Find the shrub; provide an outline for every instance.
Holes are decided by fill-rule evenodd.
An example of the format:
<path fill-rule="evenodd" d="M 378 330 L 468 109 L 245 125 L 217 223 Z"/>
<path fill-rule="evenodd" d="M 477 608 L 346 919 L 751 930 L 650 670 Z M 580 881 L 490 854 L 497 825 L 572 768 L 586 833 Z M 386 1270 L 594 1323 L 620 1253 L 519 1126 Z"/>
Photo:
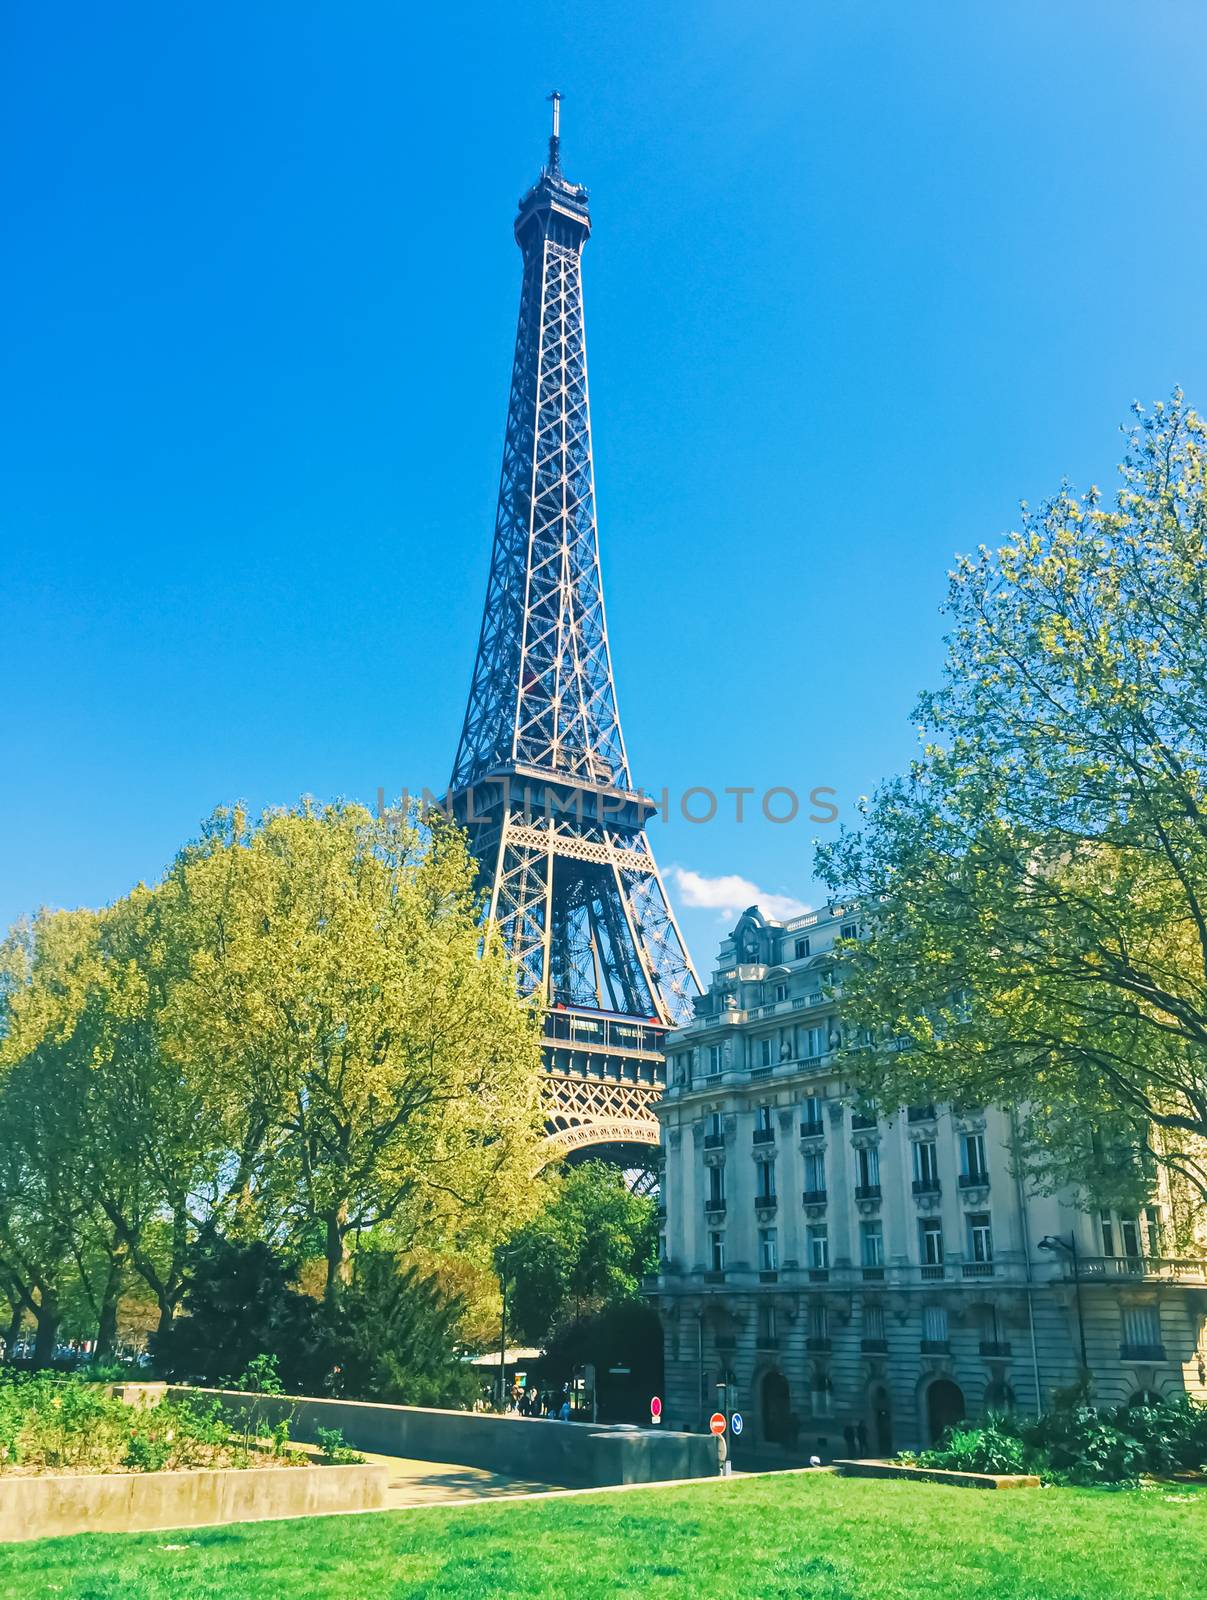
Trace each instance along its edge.
<path fill-rule="evenodd" d="M 1145 1472 L 1158 1475 L 1207 1467 L 1207 1408 L 1186 1396 L 1154 1406 L 1099 1410 L 1088 1403 L 1083 1388 L 1064 1392 L 1055 1408 L 1041 1417 L 990 1416 L 983 1427 L 962 1426 L 948 1429 L 935 1448 L 906 1458 L 934 1468 L 999 1473 L 1035 1472 L 1052 1482 L 1083 1485 L 1132 1483 Z"/>
<path fill-rule="evenodd" d="M 316 1432 L 316 1440 L 320 1448 L 320 1458 L 325 1464 L 336 1465 L 350 1465 L 363 1464 L 365 1460 L 364 1456 L 348 1446 L 340 1429 L 336 1428 L 319 1428 Z"/>
<path fill-rule="evenodd" d="M 983 1428 L 950 1428 L 944 1435 L 938 1448 L 921 1453 L 917 1458 L 918 1464 L 947 1470 L 999 1474 L 1019 1474 L 1027 1471 L 1024 1446 L 1020 1438 L 1009 1431 L 1009 1418 L 990 1418 Z"/>

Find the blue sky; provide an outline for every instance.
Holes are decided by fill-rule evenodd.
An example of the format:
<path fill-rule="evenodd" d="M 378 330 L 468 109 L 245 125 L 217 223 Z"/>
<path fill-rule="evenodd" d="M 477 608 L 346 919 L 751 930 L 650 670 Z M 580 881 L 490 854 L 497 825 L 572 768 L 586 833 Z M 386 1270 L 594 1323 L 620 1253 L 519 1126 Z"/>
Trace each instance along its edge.
<path fill-rule="evenodd" d="M 549 87 L 564 91 L 563 164 L 593 195 L 585 278 L 604 577 L 623 722 L 636 779 L 648 787 L 834 787 L 842 811 L 912 755 L 911 700 L 941 664 L 941 604 L 952 553 L 993 539 L 1062 479 L 1110 484 L 1129 404 L 1183 388 L 1207 406 L 1207 223 L 1201 164 L 1207 96 L 1207 9 L 1196 0 L 901 4 L 545 3 L 418 8 L 379 4 L 114 5 L 9 8 L 0 63 L 0 142 L 6 165 L 0 368 L 0 633 L 5 645 L 0 833 L 0 925 L 41 904 L 100 903 L 155 875 L 216 803 L 241 798 L 255 806 L 445 783 L 460 725 L 484 589 L 519 279 L 511 217 L 543 157 Z M 737 823 L 655 825 L 654 839 L 702 969 L 747 890 L 809 902 L 812 824 Z"/>

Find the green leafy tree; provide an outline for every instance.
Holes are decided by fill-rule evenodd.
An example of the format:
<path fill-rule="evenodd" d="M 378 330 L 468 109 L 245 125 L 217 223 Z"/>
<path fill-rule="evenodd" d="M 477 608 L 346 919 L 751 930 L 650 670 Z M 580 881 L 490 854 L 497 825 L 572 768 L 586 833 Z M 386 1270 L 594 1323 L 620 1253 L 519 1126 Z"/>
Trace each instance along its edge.
<path fill-rule="evenodd" d="M 360 806 L 303 807 L 269 814 L 253 826 L 239 813 L 217 816 L 202 848 L 183 858 L 159 892 L 185 958 L 174 971 L 162 1018 L 165 1050 L 185 1071 L 208 1076 L 238 1107 L 254 1107 L 266 1134 L 254 1199 L 263 1227 L 322 1238 L 330 1299 L 347 1276 L 352 1238 L 386 1224 L 404 1245 L 447 1229 L 501 1225 L 525 1205 L 537 1157 L 540 1022 L 536 1010 L 518 1000 L 515 971 L 495 938 L 482 934 L 473 868 L 462 833 L 446 827 L 427 835 L 399 816 L 374 817 Z"/>
<path fill-rule="evenodd" d="M 291 1287 L 292 1274 L 288 1263 L 261 1240 L 247 1243 L 219 1239 L 208 1244 L 193 1263 L 183 1306 L 186 1313 L 152 1343 L 156 1365 L 165 1375 L 212 1384 L 245 1373 L 261 1357 L 275 1357 L 286 1388 L 303 1388 L 313 1383 L 322 1335 L 318 1320 L 319 1303 Z"/>
<path fill-rule="evenodd" d="M 464 1362 L 456 1334 L 463 1310 L 461 1302 L 445 1292 L 435 1278 L 386 1250 L 364 1249 L 355 1256 L 350 1280 L 334 1305 L 326 1307 L 329 1383 L 333 1392 L 356 1398 L 403 1404 L 467 1407 L 481 1390 L 477 1371 Z"/>
<path fill-rule="evenodd" d="M 916 714 L 925 748 L 908 776 L 885 786 L 866 808 L 866 826 L 819 853 L 819 871 L 836 897 L 862 904 L 865 939 L 846 946 L 842 996 L 849 1062 L 874 1096 L 889 1106 L 937 1098 L 1018 1106 L 1021 1156 L 1040 1180 L 1081 1183 L 1101 1197 L 1135 1201 L 1149 1193 L 1155 1166 L 1167 1168 L 1178 1192 L 1207 1196 L 1207 455 L 1204 424 L 1179 396 L 1137 417 L 1114 510 L 1063 489 L 999 549 L 961 560 L 950 582 L 948 659 L 943 687 L 922 697 Z"/>
<path fill-rule="evenodd" d="M 497 1260 L 510 1282 L 510 1323 L 525 1339 L 538 1344 L 569 1322 L 581 1320 L 605 1306 L 638 1296 L 642 1275 L 654 1269 L 657 1249 L 656 1201 L 630 1191 L 621 1172 L 601 1162 L 590 1162 L 553 1172 L 544 1181 L 545 1201 L 539 1214 L 515 1233 Z"/>

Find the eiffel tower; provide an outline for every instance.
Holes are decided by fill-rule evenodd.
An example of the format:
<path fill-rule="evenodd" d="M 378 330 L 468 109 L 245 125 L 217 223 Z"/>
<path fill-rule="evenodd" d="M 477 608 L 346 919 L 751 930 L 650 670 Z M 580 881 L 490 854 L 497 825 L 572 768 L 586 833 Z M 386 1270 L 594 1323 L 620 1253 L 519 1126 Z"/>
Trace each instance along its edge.
<path fill-rule="evenodd" d="M 520 202 L 514 232 L 523 257 L 522 285 L 492 555 L 477 655 L 449 793 L 453 814 L 469 834 L 490 916 L 517 964 L 523 988 L 543 999 L 546 1130 L 551 1158 L 585 1149 L 632 1165 L 649 1162 L 639 1149 L 659 1142 L 652 1107 L 665 1086 L 664 1034 L 690 1016 L 699 985 L 663 887 L 644 827 L 657 805 L 632 784 L 616 703 L 599 565 L 580 259 L 591 228 L 587 190 L 564 179 L 560 161 L 560 95 L 554 93 L 548 164 Z"/>

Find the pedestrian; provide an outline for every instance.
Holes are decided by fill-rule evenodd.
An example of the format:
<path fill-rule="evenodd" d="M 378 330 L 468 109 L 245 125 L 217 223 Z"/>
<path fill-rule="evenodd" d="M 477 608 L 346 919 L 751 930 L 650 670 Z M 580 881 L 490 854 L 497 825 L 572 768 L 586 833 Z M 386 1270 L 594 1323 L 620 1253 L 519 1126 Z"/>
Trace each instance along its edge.
<path fill-rule="evenodd" d="M 571 1415 L 571 1403 L 568 1393 L 563 1400 L 558 1413 L 559 1419 L 566 1422 L 570 1421 Z"/>
<path fill-rule="evenodd" d="M 854 1425 L 848 1423 L 844 1428 L 843 1432 L 848 1454 L 850 1456 L 854 1456 L 857 1448 L 857 1434 Z"/>
<path fill-rule="evenodd" d="M 866 1425 L 863 1420 L 859 1420 L 856 1431 L 858 1450 L 861 1457 L 866 1456 L 868 1448 L 868 1431 Z"/>

